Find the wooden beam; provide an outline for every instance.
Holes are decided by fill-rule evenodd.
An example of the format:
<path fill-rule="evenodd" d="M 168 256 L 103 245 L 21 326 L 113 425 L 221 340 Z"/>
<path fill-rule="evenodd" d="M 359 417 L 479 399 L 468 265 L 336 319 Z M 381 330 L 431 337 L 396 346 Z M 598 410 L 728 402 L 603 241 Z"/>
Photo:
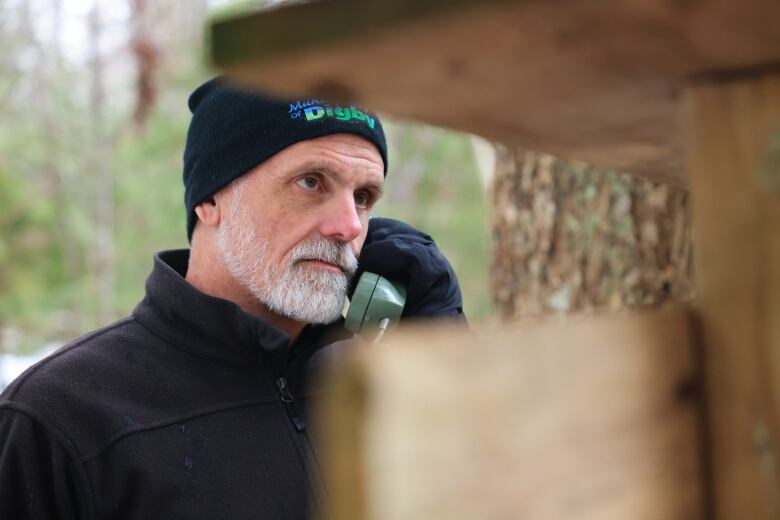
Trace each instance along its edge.
<path fill-rule="evenodd" d="M 680 146 L 679 95 L 691 74 L 780 63 L 780 3 L 775 0 L 743 0 L 739 2 L 659 0 L 454 0 L 337 0 L 299 5 L 214 23 L 211 37 L 214 63 L 242 81 L 292 95 L 356 101 L 375 110 L 474 133 L 499 142 L 681 184 L 686 184 Z"/>
<path fill-rule="evenodd" d="M 777 458 L 780 439 L 780 74 L 764 74 L 726 80 L 708 79 L 688 90 L 687 133 L 689 144 L 689 166 L 693 191 L 694 225 L 697 288 L 706 348 L 710 451 L 716 519 L 780 519 L 780 469 Z"/>
<path fill-rule="evenodd" d="M 541 323 L 511 327 L 480 338 L 457 331 L 390 336 L 390 347 L 366 350 L 332 375 L 336 389 L 324 404 L 319 432 L 331 502 L 330 518 L 384 519 L 389 518 L 520 518 L 526 520 L 576 519 L 581 520 L 695 520 L 704 518 L 701 479 L 696 357 L 688 313 L 677 308 L 641 314 L 552 319 Z"/>

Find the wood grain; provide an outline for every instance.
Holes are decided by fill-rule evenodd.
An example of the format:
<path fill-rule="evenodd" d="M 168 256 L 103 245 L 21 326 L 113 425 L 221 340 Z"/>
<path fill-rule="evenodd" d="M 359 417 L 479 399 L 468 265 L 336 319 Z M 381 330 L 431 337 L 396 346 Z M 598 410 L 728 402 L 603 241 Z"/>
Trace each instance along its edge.
<path fill-rule="evenodd" d="M 719 83 L 709 81 L 690 88 L 686 118 L 690 152 L 689 161 L 693 192 L 696 281 L 705 342 L 711 466 L 713 471 L 713 490 L 716 519 L 780 519 L 780 475 L 777 463 L 777 454 L 780 431 L 780 74 L 767 74 Z"/>
<path fill-rule="evenodd" d="M 696 368 L 689 314 L 683 310 L 666 308 L 652 313 L 571 318 L 510 327 L 479 339 L 461 332 L 412 332 L 391 337 L 390 347 L 362 351 L 346 366 L 332 374 L 336 388 L 323 405 L 323 460 L 331 492 L 330 519 L 472 519 L 477 518 L 613 520 L 703 519 Z"/>
<path fill-rule="evenodd" d="M 294 6 L 214 23 L 211 37 L 214 64 L 243 81 L 287 94 L 356 101 L 375 110 L 474 133 L 502 143 L 680 184 L 687 184 L 680 145 L 679 102 L 684 83 L 695 74 L 780 63 L 780 3 L 774 0 L 744 0 L 737 2 L 706 0 L 506 0 L 446 2 L 442 0 L 339 0 Z"/>

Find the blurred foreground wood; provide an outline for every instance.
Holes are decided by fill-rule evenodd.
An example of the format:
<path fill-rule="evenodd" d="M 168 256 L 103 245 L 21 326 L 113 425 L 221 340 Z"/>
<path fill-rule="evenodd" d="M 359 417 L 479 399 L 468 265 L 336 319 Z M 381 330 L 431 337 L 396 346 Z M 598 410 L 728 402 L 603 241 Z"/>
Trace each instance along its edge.
<path fill-rule="evenodd" d="M 477 134 L 509 146 L 539 151 L 677 184 L 687 184 L 681 139 L 680 98 L 688 78 L 706 71 L 732 70 L 780 62 L 780 2 L 773 0 L 714 1 L 646 0 L 332 0 L 302 4 L 217 22 L 212 27 L 213 61 L 217 66 L 246 81 L 292 95 L 362 103 L 372 109 Z"/>
<path fill-rule="evenodd" d="M 295 95 L 355 101 L 386 112 L 473 132 L 504 143 L 693 187 L 696 283 L 706 378 L 706 435 L 697 443 L 694 401 L 687 399 L 692 366 L 690 330 L 682 313 L 597 318 L 497 335 L 478 347 L 462 336 L 408 340 L 393 350 L 371 352 L 342 377 L 342 406 L 333 405 L 332 463 L 335 518 L 532 518 L 655 519 L 708 517 L 731 520 L 780 520 L 780 181 L 780 3 L 776 0 L 713 1 L 585 0 L 526 1 L 514 0 L 333 0 L 229 20 L 213 25 L 214 62 L 238 79 Z"/>
<path fill-rule="evenodd" d="M 532 325 L 512 326 L 480 339 L 461 332 L 414 332 L 392 335 L 390 347 L 359 351 L 350 363 L 332 375 L 336 389 L 324 404 L 321 435 L 326 479 L 330 487 L 331 519 L 483 519 L 689 520 L 703 518 L 702 477 L 696 359 L 690 315 L 684 310 L 669 308 L 644 314 L 552 319 Z"/>
<path fill-rule="evenodd" d="M 707 374 L 708 433 L 710 440 L 710 462 L 713 472 L 713 494 L 716 519 L 780 519 L 780 471 L 777 460 L 780 443 L 780 72 L 739 77 L 726 81 L 710 81 L 692 86 L 688 91 L 686 120 L 688 125 L 689 163 L 693 192 L 696 271 L 699 311 L 703 327 Z"/>

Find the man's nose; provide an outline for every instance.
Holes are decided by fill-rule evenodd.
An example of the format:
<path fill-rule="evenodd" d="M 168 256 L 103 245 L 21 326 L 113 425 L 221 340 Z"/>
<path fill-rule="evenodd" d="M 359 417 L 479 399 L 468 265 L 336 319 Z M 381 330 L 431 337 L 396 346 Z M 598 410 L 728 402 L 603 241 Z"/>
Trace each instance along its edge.
<path fill-rule="evenodd" d="M 353 195 L 350 193 L 347 195 L 341 195 L 332 199 L 328 205 L 324 208 L 326 213 L 322 221 L 320 228 L 320 232 L 322 236 L 336 239 L 345 242 L 351 242 L 360 236 L 363 228 L 363 224 L 355 204 Z"/>

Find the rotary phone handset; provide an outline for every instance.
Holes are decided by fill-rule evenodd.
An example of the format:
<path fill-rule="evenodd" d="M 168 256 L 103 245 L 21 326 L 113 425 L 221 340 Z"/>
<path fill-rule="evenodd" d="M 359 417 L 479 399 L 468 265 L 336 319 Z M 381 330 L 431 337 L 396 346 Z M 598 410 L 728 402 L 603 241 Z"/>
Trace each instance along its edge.
<path fill-rule="evenodd" d="M 407 291 L 403 285 L 371 272 L 364 272 L 358 281 L 350 302 L 344 325 L 347 330 L 363 336 L 374 344 L 379 343 L 388 328 L 399 322 L 406 300 Z"/>

